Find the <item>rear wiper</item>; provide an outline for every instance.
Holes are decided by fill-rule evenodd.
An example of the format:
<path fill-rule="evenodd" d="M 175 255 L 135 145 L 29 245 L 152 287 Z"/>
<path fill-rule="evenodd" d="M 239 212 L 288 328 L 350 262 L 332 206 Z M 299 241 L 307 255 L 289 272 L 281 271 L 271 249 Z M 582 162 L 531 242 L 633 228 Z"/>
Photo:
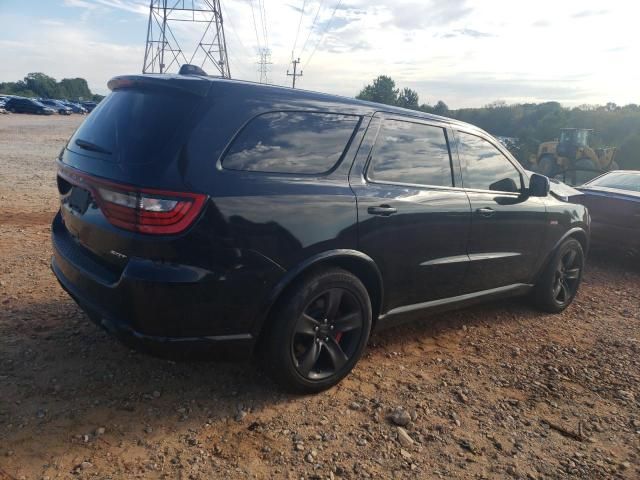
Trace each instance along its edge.
<path fill-rule="evenodd" d="M 80 147 L 80 148 L 91 151 L 107 154 L 112 154 L 112 152 L 107 150 L 102 147 L 91 142 L 86 141 L 81 139 L 76 139 L 74 143 Z"/>

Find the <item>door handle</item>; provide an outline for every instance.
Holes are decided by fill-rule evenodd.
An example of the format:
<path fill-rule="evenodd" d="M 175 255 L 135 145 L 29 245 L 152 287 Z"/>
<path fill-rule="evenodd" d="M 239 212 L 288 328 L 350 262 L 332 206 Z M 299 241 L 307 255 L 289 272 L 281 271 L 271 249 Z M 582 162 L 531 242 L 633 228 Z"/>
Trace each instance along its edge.
<path fill-rule="evenodd" d="M 485 217 L 490 217 L 492 216 L 497 212 L 493 209 L 488 207 L 484 207 L 482 208 L 478 208 L 475 212 Z"/>
<path fill-rule="evenodd" d="M 383 205 L 379 206 L 369 207 L 367 210 L 368 213 L 372 215 L 385 216 L 389 216 L 394 214 L 397 213 L 397 209 L 389 206 L 387 205 Z"/>

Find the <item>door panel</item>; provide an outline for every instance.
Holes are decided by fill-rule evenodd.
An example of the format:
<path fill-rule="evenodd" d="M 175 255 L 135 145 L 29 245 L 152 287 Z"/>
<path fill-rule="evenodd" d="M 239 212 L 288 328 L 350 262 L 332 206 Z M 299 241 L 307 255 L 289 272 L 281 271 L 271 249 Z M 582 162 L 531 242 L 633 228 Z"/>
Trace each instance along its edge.
<path fill-rule="evenodd" d="M 376 262 L 382 274 L 385 291 L 385 310 L 452 296 L 459 294 L 467 266 L 466 250 L 470 224 L 469 200 L 463 191 L 452 191 L 390 185 L 369 184 L 355 189 L 358 201 L 359 235 L 359 248 Z M 383 216 L 370 213 L 372 209 L 381 206 L 397 210 L 392 214 Z"/>
<path fill-rule="evenodd" d="M 543 199 L 530 197 L 525 194 L 524 176 L 508 153 L 487 137 L 477 132 L 456 131 L 456 144 L 462 168 L 463 183 L 470 201 L 472 216 L 468 253 L 470 260 L 464 288 L 466 293 L 482 291 L 515 284 L 532 282 L 547 226 L 546 206 Z"/>
<path fill-rule="evenodd" d="M 465 284 L 465 292 L 475 292 L 513 284 L 530 282 L 538 261 L 540 248 L 543 244 L 546 221 L 546 211 L 543 199 L 531 198 L 523 201 L 518 199 L 518 195 L 468 191 L 472 214 L 471 231 L 468 250 L 470 261 Z M 491 211 L 490 215 L 484 212 L 485 209 Z"/>
<path fill-rule="evenodd" d="M 359 249 L 375 261 L 383 276 L 384 292 L 382 314 L 400 306 L 408 306 L 457 295 L 462 287 L 468 262 L 467 246 L 471 217 L 470 206 L 466 193 L 455 186 L 460 180 L 457 158 L 452 159 L 449 152 L 448 139 L 450 134 L 445 125 L 429 124 L 417 119 L 378 114 L 373 120 L 357 156 L 350 177 L 350 183 L 357 197 Z"/>

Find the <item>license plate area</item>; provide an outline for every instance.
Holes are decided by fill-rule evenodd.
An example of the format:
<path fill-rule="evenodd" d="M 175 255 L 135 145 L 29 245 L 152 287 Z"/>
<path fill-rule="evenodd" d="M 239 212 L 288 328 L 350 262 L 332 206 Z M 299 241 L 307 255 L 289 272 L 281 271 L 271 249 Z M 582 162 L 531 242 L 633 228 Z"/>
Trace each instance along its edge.
<path fill-rule="evenodd" d="M 77 186 L 73 186 L 70 193 L 65 197 L 64 202 L 70 210 L 82 215 L 86 212 L 91 202 L 91 196 L 90 192 L 82 188 Z"/>

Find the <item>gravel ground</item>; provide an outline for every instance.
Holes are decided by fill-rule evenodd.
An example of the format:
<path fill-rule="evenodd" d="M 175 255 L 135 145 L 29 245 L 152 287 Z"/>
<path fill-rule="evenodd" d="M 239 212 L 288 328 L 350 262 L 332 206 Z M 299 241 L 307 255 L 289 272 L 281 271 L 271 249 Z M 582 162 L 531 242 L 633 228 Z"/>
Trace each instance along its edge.
<path fill-rule="evenodd" d="M 344 383 L 326 393 L 309 397 L 284 396 L 252 365 L 160 360 L 130 351 L 94 326 L 57 284 L 49 268 L 49 223 L 57 208 L 54 159 L 82 117 L 0 116 L 0 345 L 0 480 L 62 478 L 265 478 L 317 479 L 405 478 L 640 479 L 640 268 L 621 258 L 591 257 L 582 290 L 573 306 L 560 315 L 544 315 L 529 308 L 524 301 L 507 301 L 427 318 L 422 322 L 375 334 L 364 358 Z"/>

